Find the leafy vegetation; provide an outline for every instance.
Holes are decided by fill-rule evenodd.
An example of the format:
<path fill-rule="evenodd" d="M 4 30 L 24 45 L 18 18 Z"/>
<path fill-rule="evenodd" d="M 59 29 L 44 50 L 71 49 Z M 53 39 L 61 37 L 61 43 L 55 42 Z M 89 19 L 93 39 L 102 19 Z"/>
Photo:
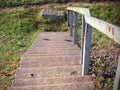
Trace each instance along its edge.
<path fill-rule="evenodd" d="M 120 9 L 119 11 L 120 5 L 119 6 L 120 3 L 115 3 L 117 4 L 107 5 L 102 6 L 104 5 L 100 6 L 102 5 L 97 5 L 97 7 L 94 5 L 90 7 L 89 7 L 91 11 L 92 16 L 93 16 L 106 21 L 110 23 L 112 23 L 116 25 L 120 26 L 120 20 L 119 22 L 120 18 L 119 16 L 120 12 Z"/>

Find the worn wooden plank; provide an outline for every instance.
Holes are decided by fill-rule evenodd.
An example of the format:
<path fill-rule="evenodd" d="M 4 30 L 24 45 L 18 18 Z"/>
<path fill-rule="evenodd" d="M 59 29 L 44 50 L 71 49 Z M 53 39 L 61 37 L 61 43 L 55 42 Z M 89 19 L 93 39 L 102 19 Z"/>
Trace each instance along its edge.
<path fill-rule="evenodd" d="M 68 9 L 67 13 L 68 11 L 67 18 L 68 22 L 68 26 L 70 26 L 70 11 Z"/>
<path fill-rule="evenodd" d="M 69 38 L 68 36 L 69 36 L 67 32 L 43 32 L 45 33 L 41 33 L 36 39 L 33 44 L 28 51 L 24 54 L 22 59 L 20 63 L 20 68 L 17 69 L 16 77 L 14 81 L 13 82 L 12 87 L 7 90 L 37 90 L 35 89 L 40 90 L 76 90 L 93 90 L 94 86 L 93 82 L 89 81 L 91 80 L 86 81 L 85 78 L 87 76 L 81 76 L 81 65 L 79 62 L 80 57 L 79 52 L 80 54 L 80 50 L 77 45 L 72 46 L 69 46 L 68 42 L 65 43 L 64 41 L 67 40 L 72 42 L 69 43 L 73 44 L 73 38 Z M 62 50 L 64 49 L 63 47 L 69 47 L 73 50 L 72 51 L 68 49 Z M 59 50 L 57 50 L 59 44 L 63 45 L 59 47 Z M 68 86 L 66 89 L 66 84 L 70 84 L 69 88 Z M 71 86 L 73 83 L 77 86 Z M 76 78 L 80 76 L 82 77 L 80 78 L 82 79 Z M 72 55 L 69 53 L 72 53 L 76 55 Z M 75 50 L 76 46 L 77 46 L 77 50 Z M 73 78 L 69 78 L 67 77 L 75 77 Z M 61 44 L 62 40 L 64 43 Z M 40 47 L 38 48 L 36 50 L 36 47 Z M 43 45 L 41 48 L 41 44 Z M 62 87 L 61 89 L 61 85 L 63 85 Z M 48 48 L 49 50 L 45 49 Z M 36 77 L 36 80 L 33 80 L 35 79 Z M 41 77 L 42 80 L 40 80 Z M 32 82 L 32 83 L 30 82 L 31 80 Z M 37 80 L 38 79 L 39 77 L 39 80 Z M 60 79 L 55 79 L 58 78 Z M 75 84 L 78 83 L 80 84 Z M 50 86 L 52 87 L 47 87 Z M 52 88 L 55 87 L 57 88 Z M 53 42 L 54 40 L 54 44 Z M 67 57 L 66 55 L 67 53 Z M 48 80 L 48 84 L 47 82 Z M 43 41 L 45 42 L 42 42 Z M 41 51 L 42 50 L 44 51 Z M 51 86 L 52 85 L 54 86 Z M 78 87 L 79 86 L 81 87 Z"/>
<path fill-rule="evenodd" d="M 67 9 L 72 11 L 78 14 L 79 13 L 83 14 L 82 15 L 82 31 L 81 40 L 82 38 L 81 43 L 82 41 L 81 46 L 81 57 L 82 55 L 81 60 L 82 58 L 81 63 L 83 64 L 82 69 L 82 75 L 89 73 L 88 72 L 90 60 L 90 51 L 91 43 L 92 31 L 92 27 L 91 26 L 87 24 L 85 20 L 86 20 L 86 17 L 90 17 L 90 13 L 89 9 L 85 8 L 73 7 L 68 7 Z M 77 36 L 74 32 L 74 37 L 78 37 Z M 74 20 L 76 21 L 77 23 L 78 18 Z M 75 39 L 74 42 L 76 42 Z"/>
<path fill-rule="evenodd" d="M 69 10 L 69 14 L 68 12 L 69 16 L 69 18 L 67 19 L 69 19 L 70 31 L 70 36 L 73 36 L 73 12 Z"/>
<path fill-rule="evenodd" d="M 93 27 L 97 29 L 106 35 L 110 38 L 114 40 L 115 41 L 120 44 L 120 28 L 112 24 L 106 22 L 102 20 L 92 17 L 84 17 L 86 18 L 86 22 L 92 26 Z"/>
<path fill-rule="evenodd" d="M 85 8 L 75 7 L 68 7 L 67 10 L 70 10 L 75 12 L 80 13 L 86 16 L 90 16 L 90 12 L 89 9 Z"/>
<path fill-rule="evenodd" d="M 90 48 L 91 44 L 89 43 L 91 43 L 92 31 L 92 27 L 93 27 L 97 29 L 106 35 L 110 38 L 114 40 L 115 41 L 120 44 L 120 28 L 112 24 L 108 23 L 104 21 L 90 16 L 90 12 L 89 9 L 85 8 L 73 7 L 68 7 L 67 9 L 74 12 L 79 13 L 81 13 L 83 15 L 82 18 L 82 34 L 81 39 L 82 37 L 81 44 L 81 57 L 82 55 L 81 60 L 82 58 L 81 64 L 83 61 L 83 70 L 82 74 L 87 74 L 88 69 L 89 65 L 90 53 Z M 85 31 L 85 25 L 86 23 L 90 25 L 86 25 L 88 26 L 88 31 L 86 31 L 87 29 Z M 87 34 L 84 33 L 87 32 Z"/>
<path fill-rule="evenodd" d="M 88 24 L 86 24 L 86 29 L 85 27 L 86 31 L 85 29 L 84 43 L 83 54 L 83 58 L 82 71 L 82 75 L 84 75 L 88 74 L 90 61 L 90 53 L 91 45 L 92 31 L 92 27 Z"/>
<path fill-rule="evenodd" d="M 79 62 L 83 63 L 83 54 L 84 42 L 85 29 L 86 22 L 85 21 L 85 17 L 86 16 L 82 15 L 82 24 L 81 37 L 81 61 Z"/>
<path fill-rule="evenodd" d="M 113 90 L 120 90 L 120 57 L 119 55 L 119 59 L 117 68 L 115 80 Z"/>
<path fill-rule="evenodd" d="M 74 44 L 78 44 L 78 13 L 75 12 L 75 16 L 74 25 Z"/>
<path fill-rule="evenodd" d="M 80 13 L 84 15 L 85 15 L 85 19 L 87 23 L 91 25 L 93 27 L 97 29 L 108 36 L 109 37 L 115 41 L 120 44 L 120 28 L 112 24 L 106 22 L 102 20 L 98 19 L 94 17 L 90 17 L 90 13 L 89 9 L 85 8 L 73 7 L 68 7 L 67 9 L 72 11 L 75 12 Z"/>

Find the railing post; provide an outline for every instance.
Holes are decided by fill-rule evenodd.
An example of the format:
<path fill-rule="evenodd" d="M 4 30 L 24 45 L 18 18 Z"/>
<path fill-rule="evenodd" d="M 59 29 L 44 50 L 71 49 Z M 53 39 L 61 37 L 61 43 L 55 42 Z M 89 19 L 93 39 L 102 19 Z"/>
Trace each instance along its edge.
<path fill-rule="evenodd" d="M 84 42 L 85 30 L 85 25 L 86 25 L 85 21 L 85 17 L 86 16 L 82 15 L 82 24 L 81 37 L 81 58 L 80 62 L 82 65 L 83 61 L 83 54 Z"/>
<path fill-rule="evenodd" d="M 67 21 L 68 19 L 68 26 L 70 26 L 70 10 L 68 10 Z"/>
<path fill-rule="evenodd" d="M 82 75 L 86 75 L 87 74 L 89 70 L 90 58 L 90 51 L 91 45 L 92 31 L 92 27 L 88 24 L 86 22 L 85 32 L 84 41 L 83 54 L 83 58 L 82 71 Z"/>
<path fill-rule="evenodd" d="M 116 77 L 115 78 L 113 90 L 120 90 L 120 57 L 119 55 L 118 67 L 117 65 Z"/>
<path fill-rule="evenodd" d="M 76 11 L 75 13 L 74 17 L 75 15 L 74 20 L 74 44 L 77 44 L 78 42 L 78 13 Z"/>
<path fill-rule="evenodd" d="M 68 23 L 70 27 L 70 36 L 73 36 L 73 12 L 74 11 L 68 10 L 68 15 L 69 13 L 68 17 L 69 21 L 68 19 L 69 22 Z"/>

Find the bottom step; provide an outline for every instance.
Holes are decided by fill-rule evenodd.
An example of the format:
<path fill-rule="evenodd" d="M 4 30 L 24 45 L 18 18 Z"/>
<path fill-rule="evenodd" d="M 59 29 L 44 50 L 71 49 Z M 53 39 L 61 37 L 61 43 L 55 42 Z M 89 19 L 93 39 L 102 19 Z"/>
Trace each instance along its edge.
<path fill-rule="evenodd" d="M 93 90 L 94 88 L 94 84 L 90 82 L 85 82 L 87 83 L 83 82 L 85 83 L 72 83 L 60 84 L 46 85 L 40 85 L 34 86 L 36 85 L 32 86 L 26 86 L 12 87 L 7 90 Z"/>
<path fill-rule="evenodd" d="M 77 75 L 76 77 L 76 75 L 74 76 L 61 77 L 57 77 L 51 78 L 53 77 L 49 78 L 36 78 L 22 79 L 17 78 L 19 79 L 15 79 L 14 83 L 13 81 L 13 86 L 24 86 L 39 85 L 51 85 L 56 84 L 71 83 L 75 83 L 86 82 L 90 82 L 90 76 L 81 76 Z"/>

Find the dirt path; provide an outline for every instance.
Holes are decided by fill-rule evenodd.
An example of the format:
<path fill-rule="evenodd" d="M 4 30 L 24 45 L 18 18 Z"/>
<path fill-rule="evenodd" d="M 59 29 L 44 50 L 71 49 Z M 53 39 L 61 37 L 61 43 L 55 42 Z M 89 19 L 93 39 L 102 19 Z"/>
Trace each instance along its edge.
<path fill-rule="evenodd" d="M 62 7 L 75 6 L 84 6 L 97 5 L 106 5 L 116 3 L 118 2 L 106 2 L 94 3 L 90 3 L 76 2 L 71 2 L 69 3 L 60 3 L 62 4 L 58 3 L 52 3 L 46 4 L 32 5 L 26 6 L 22 5 L 24 6 L 10 7 L 0 8 L 0 12 L 6 12 L 11 11 L 22 10 L 25 8 L 23 7 L 32 8 L 39 8 L 43 9 L 44 7 L 44 9 L 55 8 Z"/>

